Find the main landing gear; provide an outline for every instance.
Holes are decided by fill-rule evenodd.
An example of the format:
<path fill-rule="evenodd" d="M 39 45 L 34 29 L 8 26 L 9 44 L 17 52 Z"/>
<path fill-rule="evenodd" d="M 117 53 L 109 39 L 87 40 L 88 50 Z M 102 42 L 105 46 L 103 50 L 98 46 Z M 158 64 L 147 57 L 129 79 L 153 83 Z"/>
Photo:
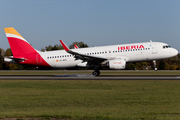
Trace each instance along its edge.
<path fill-rule="evenodd" d="M 99 76 L 100 75 L 100 71 L 99 70 L 95 70 L 92 74 L 95 76 Z"/>

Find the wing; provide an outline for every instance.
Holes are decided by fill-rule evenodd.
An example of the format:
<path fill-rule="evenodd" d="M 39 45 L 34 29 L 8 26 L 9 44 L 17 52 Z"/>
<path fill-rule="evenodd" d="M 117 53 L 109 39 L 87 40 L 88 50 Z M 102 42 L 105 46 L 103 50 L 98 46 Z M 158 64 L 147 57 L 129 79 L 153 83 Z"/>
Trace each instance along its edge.
<path fill-rule="evenodd" d="M 80 59 L 84 61 L 82 62 L 88 62 L 89 65 L 97 65 L 102 62 L 107 60 L 107 58 L 103 57 L 96 56 L 92 56 L 80 53 L 76 52 L 75 52 L 71 50 L 64 44 L 62 40 L 60 40 L 60 42 L 62 45 L 65 51 L 69 53 L 70 54 L 75 55 L 73 56 L 77 59 Z"/>

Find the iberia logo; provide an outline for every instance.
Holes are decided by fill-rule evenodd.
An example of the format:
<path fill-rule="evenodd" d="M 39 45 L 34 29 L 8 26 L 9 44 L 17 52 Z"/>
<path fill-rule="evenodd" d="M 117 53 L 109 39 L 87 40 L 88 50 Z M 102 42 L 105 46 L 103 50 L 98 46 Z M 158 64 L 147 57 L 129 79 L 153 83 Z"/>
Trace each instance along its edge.
<path fill-rule="evenodd" d="M 144 46 L 142 45 L 132 45 L 130 46 L 124 46 L 118 47 L 118 50 L 123 50 L 136 49 L 144 48 Z"/>

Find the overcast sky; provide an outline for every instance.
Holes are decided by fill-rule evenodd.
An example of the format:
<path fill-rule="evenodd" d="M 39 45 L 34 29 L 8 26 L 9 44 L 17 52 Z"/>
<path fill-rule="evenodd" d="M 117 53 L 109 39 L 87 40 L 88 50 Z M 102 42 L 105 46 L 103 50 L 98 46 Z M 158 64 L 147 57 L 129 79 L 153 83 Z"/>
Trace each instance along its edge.
<path fill-rule="evenodd" d="M 96 46 L 109 45 L 131 43 L 154 41 L 163 42 L 167 43 L 171 46 L 175 48 L 180 52 L 180 0 L 0 0 L 0 47 L 6 50 L 9 46 L 7 39 L 4 32 L 4 27 L 13 27 L 30 43 L 38 50 L 40 50 L 46 46 L 51 45 L 60 44 L 58 40 L 62 40 L 68 45 L 76 41 L 80 42 L 81 41 L 91 46 Z"/>

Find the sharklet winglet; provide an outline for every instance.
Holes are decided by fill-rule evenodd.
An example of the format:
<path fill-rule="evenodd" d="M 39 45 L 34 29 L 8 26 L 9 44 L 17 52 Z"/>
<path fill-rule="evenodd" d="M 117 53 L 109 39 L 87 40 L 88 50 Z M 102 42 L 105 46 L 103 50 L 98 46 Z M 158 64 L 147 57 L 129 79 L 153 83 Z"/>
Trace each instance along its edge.
<path fill-rule="evenodd" d="M 60 42 L 62 45 L 65 51 L 70 51 L 66 44 L 61 40 L 60 41 Z"/>

